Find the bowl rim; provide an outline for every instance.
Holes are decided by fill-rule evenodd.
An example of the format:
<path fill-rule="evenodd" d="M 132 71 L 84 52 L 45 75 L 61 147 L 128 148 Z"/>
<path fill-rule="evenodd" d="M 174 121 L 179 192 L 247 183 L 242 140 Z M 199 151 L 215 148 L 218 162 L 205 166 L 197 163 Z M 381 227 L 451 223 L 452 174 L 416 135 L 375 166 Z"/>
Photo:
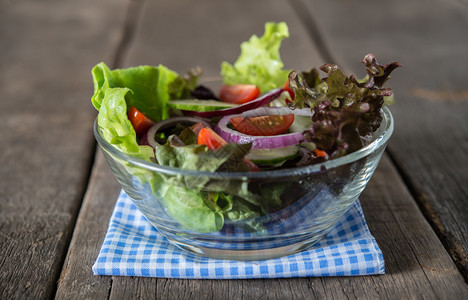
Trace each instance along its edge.
<path fill-rule="evenodd" d="M 159 172 L 168 175 L 197 176 L 205 176 L 214 179 L 240 179 L 245 180 L 250 179 L 287 177 L 290 176 L 297 176 L 320 172 L 331 169 L 354 162 L 370 154 L 387 143 L 393 132 L 394 128 L 394 119 L 388 107 L 384 106 L 381 111 L 383 117 L 381 125 L 375 132 L 384 131 L 378 136 L 368 145 L 356 151 L 341 157 L 316 164 L 301 167 L 272 170 L 257 172 L 213 172 L 192 170 L 163 166 L 134 157 L 121 151 L 117 148 L 110 144 L 101 137 L 98 128 L 98 117 L 95 118 L 93 129 L 94 136 L 102 149 L 121 160 L 146 169 L 152 171 Z"/>

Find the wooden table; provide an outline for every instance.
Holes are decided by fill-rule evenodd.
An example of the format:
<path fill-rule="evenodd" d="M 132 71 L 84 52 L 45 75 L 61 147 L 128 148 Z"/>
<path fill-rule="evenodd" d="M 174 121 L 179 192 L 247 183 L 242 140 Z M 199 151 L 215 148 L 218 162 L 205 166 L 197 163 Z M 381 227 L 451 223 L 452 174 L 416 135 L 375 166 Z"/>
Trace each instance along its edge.
<path fill-rule="evenodd" d="M 272 0 L 201 1 L 83 0 L 3 1 L 0 6 L 0 299 L 21 298 L 169 298 L 211 299 L 266 298 L 419 298 L 468 299 L 468 60 L 468 2 L 460 0 L 364 1 Z M 283 44 L 281 52 L 287 68 L 303 70 L 329 61 L 364 76 L 359 62 L 366 53 L 373 52 L 382 63 L 399 60 L 403 65 L 390 80 L 398 102 L 391 107 L 396 127 L 387 151 L 371 181 L 361 197 L 362 206 L 371 231 L 382 249 L 386 264 L 386 274 L 378 276 L 257 280 L 194 280 L 93 276 L 91 269 L 102 243 L 113 207 L 120 188 L 98 150 L 92 134 L 92 125 L 96 112 L 89 101 L 93 91 L 90 69 L 101 60 L 114 68 L 145 64 L 156 65 L 161 63 L 181 73 L 195 66 L 203 66 L 206 76 L 218 76 L 221 61 L 234 61 L 238 56 L 240 43 L 254 34 L 262 35 L 265 21 L 287 21 L 291 35 Z"/>

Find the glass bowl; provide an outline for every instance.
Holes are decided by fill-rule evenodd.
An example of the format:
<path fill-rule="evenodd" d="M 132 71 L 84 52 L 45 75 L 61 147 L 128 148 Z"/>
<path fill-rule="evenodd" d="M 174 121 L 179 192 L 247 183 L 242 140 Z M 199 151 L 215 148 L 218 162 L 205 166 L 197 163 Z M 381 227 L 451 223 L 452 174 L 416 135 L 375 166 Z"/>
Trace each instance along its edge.
<path fill-rule="evenodd" d="M 97 121 L 94 125 L 94 134 L 114 175 L 134 203 L 151 224 L 155 227 L 172 243 L 180 248 L 203 256 L 220 259 L 243 260 L 264 260 L 293 254 L 311 247 L 327 234 L 356 201 L 370 179 L 376 168 L 393 131 L 393 118 L 388 108 L 384 107 L 382 111 L 382 123 L 366 147 L 340 158 L 304 167 L 247 173 L 233 172 L 201 172 L 167 167 L 141 160 L 123 153 L 102 139 Z"/>

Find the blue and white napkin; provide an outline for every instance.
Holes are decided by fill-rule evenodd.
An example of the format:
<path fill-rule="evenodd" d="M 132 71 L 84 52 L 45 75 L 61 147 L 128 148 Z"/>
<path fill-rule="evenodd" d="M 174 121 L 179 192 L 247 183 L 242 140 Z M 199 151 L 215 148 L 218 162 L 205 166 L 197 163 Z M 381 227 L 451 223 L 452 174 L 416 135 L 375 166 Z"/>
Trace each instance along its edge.
<path fill-rule="evenodd" d="M 312 248 L 296 254 L 285 257 L 260 261 L 235 261 L 206 258 L 181 250 L 169 243 L 167 239 L 152 226 L 140 212 L 126 193 L 122 191 L 118 197 L 106 236 L 97 259 L 92 268 L 95 275 L 132 276 L 202 279 L 282 278 L 291 277 L 334 276 L 346 276 L 384 274 L 384 261 L 381 251 L 367 226 L 359 201 L 357 201 L 349 211 L 337 224 L 329 234 Z"/>

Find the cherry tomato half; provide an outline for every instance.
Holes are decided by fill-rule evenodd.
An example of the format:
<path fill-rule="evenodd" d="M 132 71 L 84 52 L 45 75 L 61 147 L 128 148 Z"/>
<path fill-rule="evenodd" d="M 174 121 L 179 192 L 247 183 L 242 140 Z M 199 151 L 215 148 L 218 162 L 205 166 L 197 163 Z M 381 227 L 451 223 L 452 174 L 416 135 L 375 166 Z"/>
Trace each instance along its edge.
<path fill-rule="evenodd" d="M 205 145 L 211 150 L 213 150 L 218 149 L 227 144 L 227 143 L 224 139 L 211 129 L 205 127 L 200 130 L 198 136 L 197 140 L 197 144 L 201 145 Z"/>
<path fill-rule="evenodd" d="M 234 85 L 222 85 L 220 89 L 220 99 L 223 101 L 228 103 L 241 104 L 251 101 L 257 98 L 260 94 L 260 89 L 256 85 L 250 84 L 236 84 Z"/>
<path fill-rule="evenodd" d="M 247 118 L 240 116 L 231 118 L 230 120 L 235 129 L 242 133 L 254 136 L 271 136 L 281 134 L 285 132 L 291 125 L 294 121 L 294 114 L 289 114 L 287 115 L 273 115 L 254 117 L 247 117 Z"/>
<path fill-rule="evenodd" d="M 133 106 L 132 105 L 128 111 L 128 117 L 130 121 L 132 124 L 137 136 L 140 137 L 146 133 L 150 127 L 154 125 L 156 123 L 150 119 Z"/>

